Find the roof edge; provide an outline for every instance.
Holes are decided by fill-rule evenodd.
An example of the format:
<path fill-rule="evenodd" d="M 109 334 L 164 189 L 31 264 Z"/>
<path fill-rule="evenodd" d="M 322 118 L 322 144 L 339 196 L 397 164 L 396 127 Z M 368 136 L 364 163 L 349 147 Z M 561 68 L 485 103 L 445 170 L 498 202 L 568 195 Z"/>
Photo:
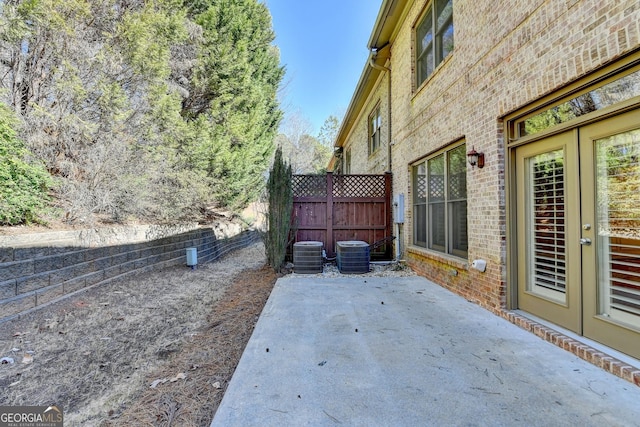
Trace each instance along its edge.
<path fill-rule="evenodd" d="M 406 6 L 411 0 L 384 0 L 382 4 L 375 23 L 367 45 L 368 49 L 380 49 L 390 42 L 396 28 L 402 17 L 402 14 Z"/>
<path fill-rule="evenodd" d="M 381 71 L 372 67 L 370 63 L 371 59 L 375 57 L 375 53 L 389 45 L 407 4 L 413 0 L 383 0 L 367 45 L 367 47 L 371 52 L 365 64 L 361 75 L 353 94 L 337 136 L 334 142 L 334 147 L 343 147 L 349 133 L 354 124 L 358 114 L 363 105 L 365 100 L 375 84 Z M 334 164 L 336 160 L 332 157 L 330 164 Z"/>

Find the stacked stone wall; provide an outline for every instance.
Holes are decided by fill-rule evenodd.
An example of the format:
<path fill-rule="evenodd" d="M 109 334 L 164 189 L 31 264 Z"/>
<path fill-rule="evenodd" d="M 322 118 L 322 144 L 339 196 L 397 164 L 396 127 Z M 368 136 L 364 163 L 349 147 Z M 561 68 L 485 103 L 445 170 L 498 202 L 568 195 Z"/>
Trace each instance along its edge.
<path fill-rule="evenodd" d="M 206 263 L 219 258 L 231 251 L 248 245 L 260 238 L 258 233 L 253 231 L 243 232 L 230 237 L 218 238 L 212 228 L 205 228 L 144 242 L 93 248 L 58 246 L 0 247 L 0 321 L 7 319 L 65 297 L 75 292 L 133 274 L 142 273 L 172 266 L 186 265 L 186 248 L 197 248 L 197 263 Z"/>

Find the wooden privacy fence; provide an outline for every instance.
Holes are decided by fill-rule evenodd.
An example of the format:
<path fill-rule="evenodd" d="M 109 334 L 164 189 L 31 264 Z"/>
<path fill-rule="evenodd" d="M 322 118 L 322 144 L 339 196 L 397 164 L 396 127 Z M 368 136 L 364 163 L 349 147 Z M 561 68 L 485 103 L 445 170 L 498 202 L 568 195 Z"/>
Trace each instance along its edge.
<path fill-rule="evenodd" d="M 328 173 L 324 175 L 294 175 L 292 179 L 293 195 L 293 203 L 292 222 L 295 235 L 292 243 L 302 241 L 322 241 L 328 258 L 335 257 L 336 242 L 340 241 L 357 240 L 364 241 L 372 245 L 371 256 L 372 260 L 392 260 L 392 236 L 391 173 L 380 175 L 335 175 Z M 292 252 L 291 246 L 288 253 Z"/>

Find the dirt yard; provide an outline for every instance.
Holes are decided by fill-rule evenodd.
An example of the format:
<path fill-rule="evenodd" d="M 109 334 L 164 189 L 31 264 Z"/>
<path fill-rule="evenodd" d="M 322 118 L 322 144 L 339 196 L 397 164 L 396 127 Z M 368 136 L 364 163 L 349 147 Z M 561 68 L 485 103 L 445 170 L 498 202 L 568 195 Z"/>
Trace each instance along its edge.
<path fill-rule="evenodd" d="M 185 267 L 173 267 L 116 281 L 90 290 L 12 321 L 0 323 L 0 356 L 6 363 L 0 364 L 0 405 L 40 405 L 57 404 L 64 409 L 65 426 L 130 426 L 134 425 L 165 426 L 205 426 L 209 425 L 276 279 L 274 272 L 265 265 L 264 246 L 259 243 L 228 255 L 221 260 L 201 265 L 194 271 Z"/>

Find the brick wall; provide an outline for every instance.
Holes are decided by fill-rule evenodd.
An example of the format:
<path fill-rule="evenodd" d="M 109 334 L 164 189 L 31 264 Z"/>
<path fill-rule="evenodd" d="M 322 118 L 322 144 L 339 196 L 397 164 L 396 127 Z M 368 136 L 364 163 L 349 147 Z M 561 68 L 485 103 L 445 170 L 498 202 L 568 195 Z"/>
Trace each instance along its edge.
<path fill-rule="evenodd" d="M 484 0 L 454 1 L 455 50 L 420 88 L 415 88 L 413 69 L 413 26 L 429 1 L 412 1 L 391 48 L 393 140 L 393 192 L 407 195 L 403 244 L 407 249 L 407 261 L 422 274 L 470 299 L 490 308 L 506 308 L 506 248 L 505 149 L 501 117 L 555 91 L 624 55 L 640 48 L 640 4 L 635 0 L 608 2 L 597 0 Z M 486 165 L 483 169 L 467 169 L 469 245 L 468 259 L 451 261 L 448 257 L 411 246 L 412 233 L 410 163 L 456 141 L 465 138 L 467 146 L 485 153 Z M 471 261 L 478 258 L 487 260 L 487 271 L 483 274 L 468 267 Z M 453 276 L 447 273 L 452 262 L 460 274 Z"/>
<path fill-rule="evenodd" d="M 506 145 L 504 117 L 540 106 L 541 101 L 552 102 L 573 83 L 591 80 L 596 73 L 616 68 L 623 62 L 640 55 L 640 3 L 636 0 L 454 0 L 455 49 L 419 88 L 414 81 L 414 27 L 432 0 L 398 1 L 388 20 L 379 21 L 384 25 L 400 20 L 395 28 L 375 28 L 373 34 L 379 34 L 376 46 L 385 46 L 390 33 L 390 60 L 386 65 L 391 68 L 392 166 L 394 195 L 405 194 L 405 222 L 396 229 L 401 239 L 402 256 L 412 268 L 420 274 L 547 340 L 612 373 L 640 385 L 640 370 L 616 360 L 599 351 L 509 310 L 507 299 L 512 291 L 507 284 L 507 264 L 522 254 L 507 252 L 507 228 Z M 484 169 L 467 167 L 468 227 L 469 255 L 464 259 L 413 246 L 411 169 L 414 163 L 460 140 L 486 155 Z M 362 151 L 366 148 L 366 121 L 372 107 L 370 100 L 379 98 L 386 105 L 386 85 L 381 77 L 370 93 L 366 93 L 369 81 L 358 87 L 367 99 L 362 110 L 350 113 L 347 123 L 357 115 L 357 130 L 347 136 L 344 145 L 353 147 L 354 171 L 380 173 L 385 172 Z M 482 273 L 470 267 L 474 259 L 487 260 L 487 271 Z"/>
<path fill-rule="evenodd" d="M 228 238 L 217 238 L 212 228 L 194 230 L 176 235 L 146 242 L 94 248 L 44 246 L 46 247 L 0 247 L 0 322 L 13 316 L 57 300 L 82 289 L 103 283 L 132 274 L 143 272 L 174 265 L 186 265 L 186 247 L 196 247 L 199 264 L 214 260 L 235 249 L 246 246 L 260 238 L 257 232 L 244 232 Z"/>
<path fill-rule="evenodd" d="M 381 174 L 388 171 L 388 132 L 389 128 L 388 123 L 388 77 L 386 73 L 383 73 L 360 113 L 348 139 L 349 142 L 345 149 L 351 149 L 351 174 Z M 381 124 L 380 147 L 373 153 L 369 154 L 368 141 L 369 135 L 368 120 L 370 116 L 377 104 L 380 104 Z"/>

